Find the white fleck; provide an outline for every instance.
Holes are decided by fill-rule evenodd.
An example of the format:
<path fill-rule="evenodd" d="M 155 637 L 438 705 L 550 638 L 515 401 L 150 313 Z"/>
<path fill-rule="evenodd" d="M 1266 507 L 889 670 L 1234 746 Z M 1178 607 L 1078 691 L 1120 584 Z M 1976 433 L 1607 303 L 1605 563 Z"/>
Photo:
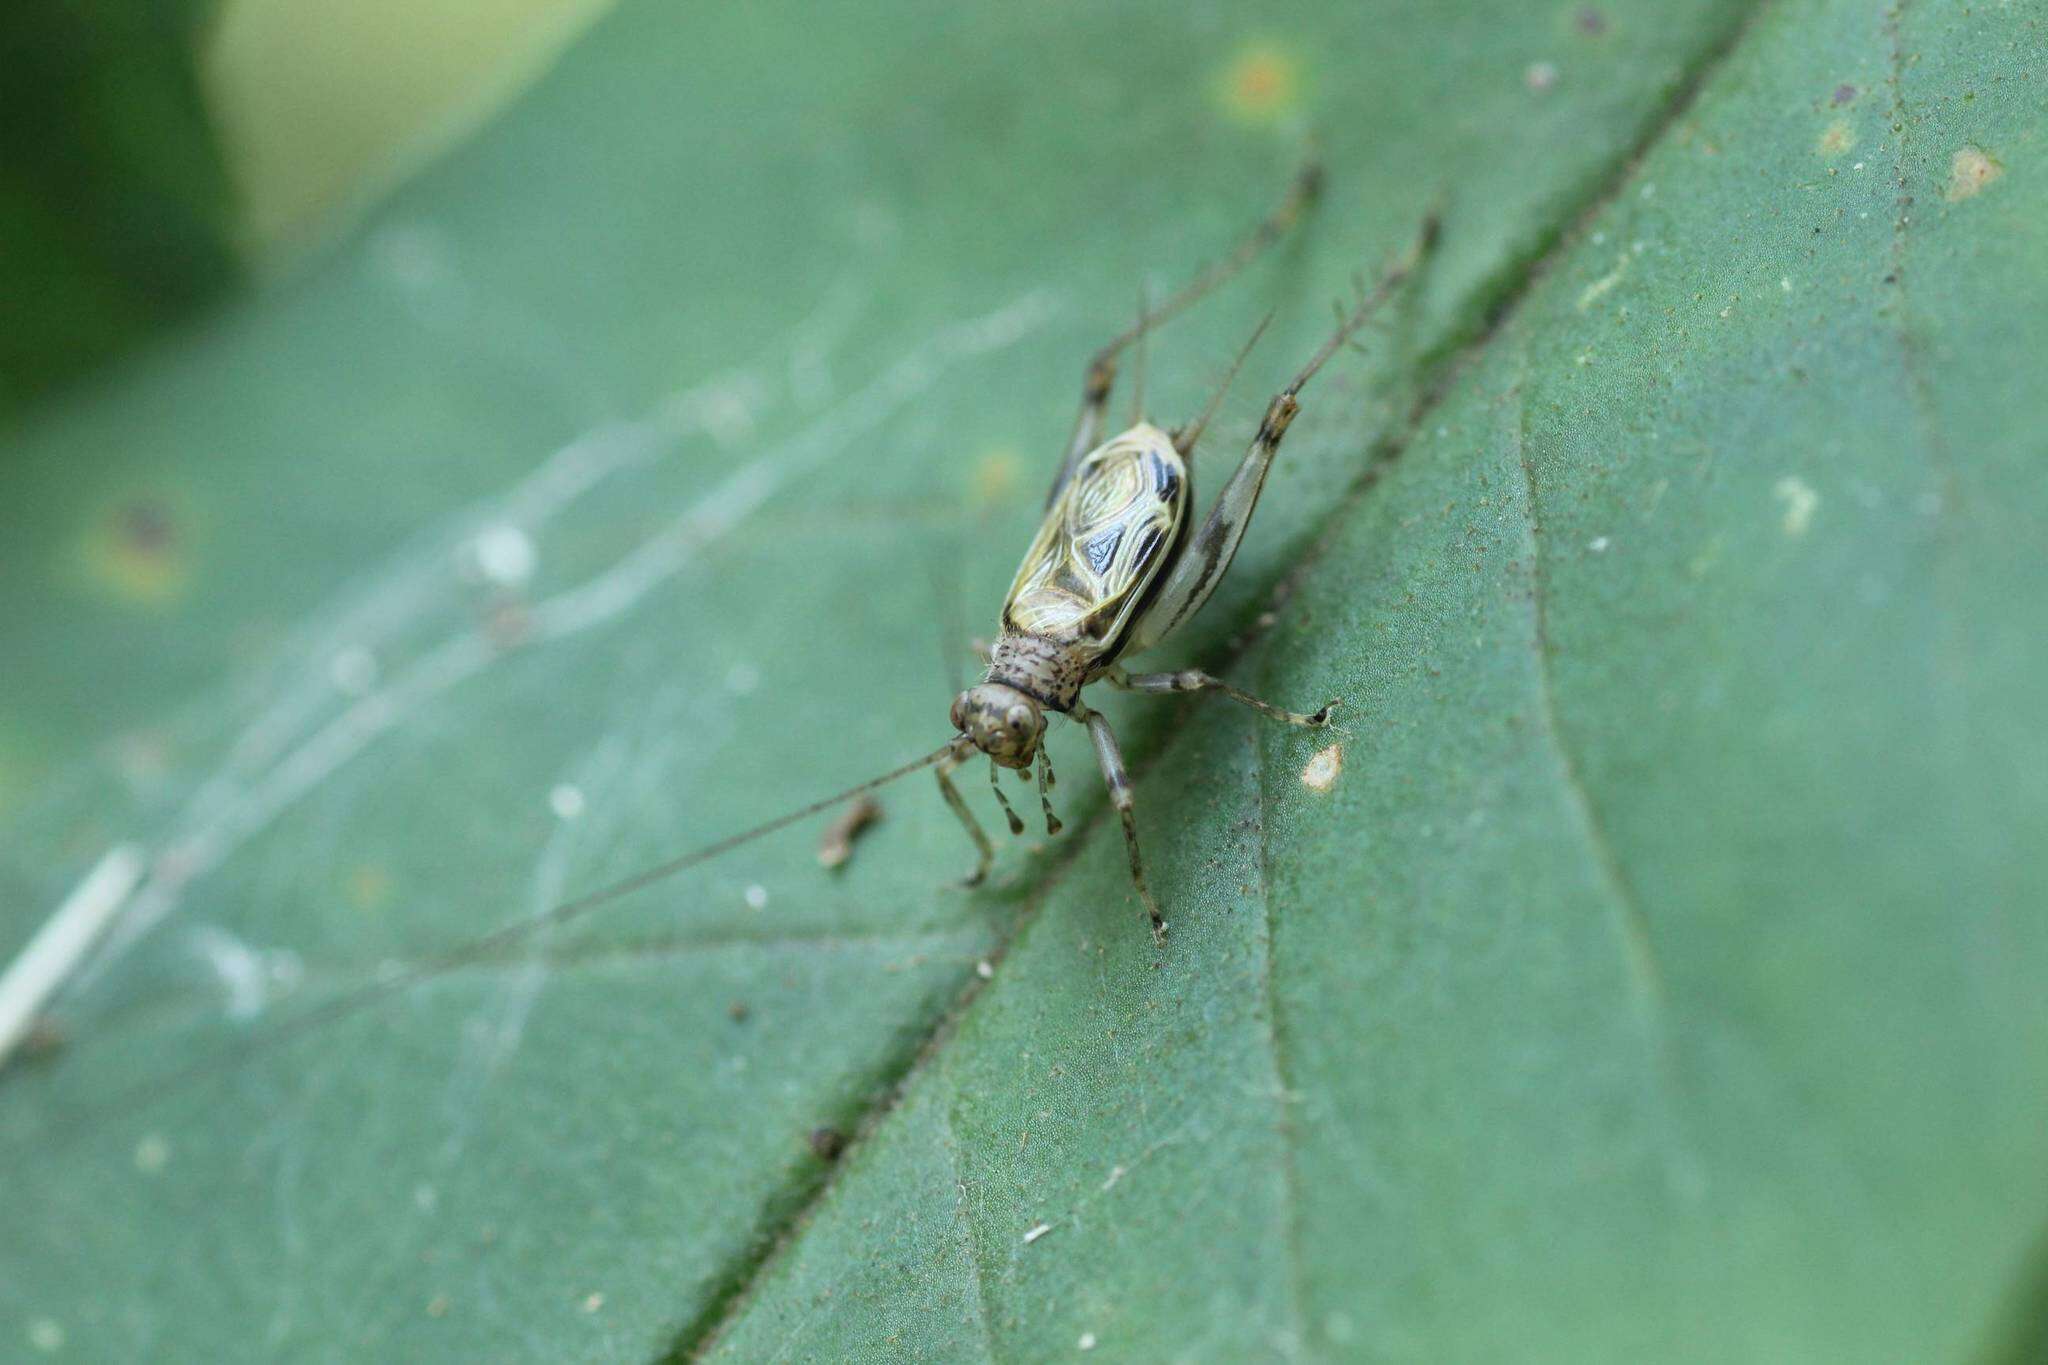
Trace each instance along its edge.
<path fill-rule="evenodd" d="M 396 225 L 381 229 L 370 241 L 369 258 L 401 286 L 411 291 L 426 291 L 443 282 L 449 273 L 446 244 L 440 233 L 431 228 L 415 225 Z"/>
<path fill-rule="evenodd" d="M 597 1312 L 603 1307 L 605 1300 L 604 1295 L 600 1292 L 592 1292 L 583 1299 L 581 1307 L 586 1314 L 593 1314 Z"/>
<path fill-rule="evenodd" d="M 550 791 L 548 801 L 551 810 L 560 819 L 566 821 L 578 818 L 586 810 L 586 799 L 580 788 L 570 783 L 556 784 Z"/>
<path fill-rule="evenodd" d="M 1051 1225 L 1043 1222 L 1036 1223 L 1024 1233 L 1023 1239 L 1026 1244 L 1033 1243 L 1051 1231 Z"/>
<path fill-rule="evenodd" d="M 1777 481 L 1773 490 L 1774 495 L 1786 504 L 1782 523 L 1785 534 L 1796 537 L 1805 533 L 1820 502 L 1819 493 L 1797 476 L 1787 476 Z"/>
<path fill-rule="evenodd" d="M 1656 186 L 1654 182 L 1644 184 L 1639 192 L 1639 197 L 1644 200 L 1648 200 L 1654 198 L 1656 191 Z"/>
<path fill-rule="evenodd" d="M 415 1208 L 422 1213 L 432 1213 L 438 1207 L 438 1193 L 436 1187 L 428 1182 L 420 1182 L 415 1185 L 412 1196 Z"/>
<path fill-rule="evenodd" d="M 977 963 L 976 968 L 977 975 L 984 980 L 992 979 L 995 973 L 992 963 L 984 959 Z"/>
<path fill-rule="evenodd" d="M 751 910 L 759 911 L 765 909 L 769 902 L 769 894 L 766 888 L 759 884 L 750 884 L 744 892 L 744 898 L 747 905 Z"/>
<path fill-rule="evenodd" d="M 538 556 L 532 541 L 525 531 L 516 525 L 502 523 L 486 528 L 477 534 L 469 548 L 471 560 L 478 575 L 485 581 L 500 587 L 517 589 L 529 581 L 536 567 Z"/>
<path fill-rule="evenodd" d="M 1100 1188 L 1102 1192 L 1107 1192 L 1116 1185 L 1127 1172 L 1127 1168 L 1119 1163 L 1113 1167 L 1109 1175 Z"/>
<path fill-rule="evenodd" d="M 1631 257 L 1625 254 L 1618 259 L 1611 271 L 1587 285 L 1578 298 L 1576 307 L 1579 312 L 1587 311 L 1595 302 L 1618 285 L 1625 276 Z"/>
<path fill-rule="evenodd" d="M 1596 231 L 1591 235 L 1590 241 L 1594 246 L 1604 245 L 1606 238 L 1606 233 L 1602 230 Z"/>
<path fill-rule="evenodd" d="M 758 669 L 749 664 L 741 663 L 735 665 L 728 671 L 725 682 L 727 689 L 735 695 L 747 695 L 756 690 L 762 681 Z"/>
<path fill-rule="evenodd" d="M 1558 78 L 1558 69 L 1554 63 L 1547 61 L 1538 61 L 1530 64 L 1525 70 L 1524 83 L 1531 92 L 1542 93 L 1554 87 Z"/>
<path fill-rule="evenodd" d="M 1865 168 L 1865 162 L 1859 161 L 1853 164 L 1852 169 L 1859 171 Z"/>
<path fill-rule="evenodd" d="M 194 946 L 212 969 L 226 996 L 226 1011 L 230 1019 L 245 1020 L 260 1014 L 268 1003 L 273 985 L 290 991 L 303 977 L 303 967 L 298 955 L 288 950 L 267 951 L 258 949 L 216 926 L 202 925 L 195 928 L 191 936 Z"/>
<path fill-rule="evenodd" d="M 1604 553 L 1610 546 L 1611 542 L 1609 537 L 1603 535 L 1596 537 L 1588 542 L 1587 549 L 1593 553 Z"/>
<path fill-rule="evenodd" d="M 1077 1344 L 1079 1351 L 1092 1351 L 1097 1344 L 1097 1336 L 1091 1332 L 1084 1332 L 1079 1338 Z"/>
<path fill-rule="evenodd" d="M 1630 252 L 1636 256 L 1641 256 L 1644 252 L 1646 248 L 1646 244 L 1643 240 L 1637 239 L 1631 243 Z"/>
<path fill-rule="evenodd" d="M 725 446 L 731 446 L 753 437 L 756 423 L 755 407 L 761 396 L 757 384 L 743 381 L 708 389 L 703 395 L 699 418 L 715 442 Z"/>
<path fill-rule="evenodd" d="M 138 1171 L 147 1174 L 156 1174 L 165 1168 L 171 1158 L 171 1148 L 167 1139 L 160 1134 L 150 1132 L 137 1141 L 133 1154 L 133 1161 Z"/>
<path fill-rule="evenodd" d="M 1302 771 L 1300 779 L 1304 785 L 1316 791 L 1327 792 L 1334 785 L 1342 770 L 1342 745 L 1333 744 L 1314 754 Z"/>
<path fill-rule="evenodd" d="M 353 695 L 365 695 L 375 687 L 379 676 L 379 669 L 375 655 L 367 649 L 357 645 L 339 650 L 330 661 L 329 673 L 332 683 L 340 691 Z"/>
<path fill-rule="evenodd" d="M 31 1322 L 27 1333 L 29 1341 L 34 1348 L 45 1353 L 54 1353 L 62 1348 L 66 1339 L 64 1330 L 58 1322 L 49 1318 L 38 1318 Z"/>
<path fill-rule="evenodd" d="M 1789 277 L 1781 277 L 1780 284 L 1781 291 L 1789 294 L 1794 289 Z"/>

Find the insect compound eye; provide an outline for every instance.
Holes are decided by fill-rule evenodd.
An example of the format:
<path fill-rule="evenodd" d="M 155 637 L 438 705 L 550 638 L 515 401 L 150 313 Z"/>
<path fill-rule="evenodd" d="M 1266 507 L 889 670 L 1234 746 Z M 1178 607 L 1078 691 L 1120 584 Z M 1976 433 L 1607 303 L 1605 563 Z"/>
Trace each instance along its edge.
<path fill-rule="evenodd" d="M 950 712 L 950 723 L 956 731 L 965 731 L 964 696 L 956 696 L 952 704 Z"/>

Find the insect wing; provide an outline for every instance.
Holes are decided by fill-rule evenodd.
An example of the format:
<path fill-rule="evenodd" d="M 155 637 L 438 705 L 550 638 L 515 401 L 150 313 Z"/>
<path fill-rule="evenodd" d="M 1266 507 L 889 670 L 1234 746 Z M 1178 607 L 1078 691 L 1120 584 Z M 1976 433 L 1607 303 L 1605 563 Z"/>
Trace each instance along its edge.
<path fill-rule="evenodd" d="M 1086 455 L 1051 507 L 1022 561 L 1004 606 L 1004 629 L 1113 652 L 1170 553 L 1186 515 L 1188 488 L 1187 468 L 1166 433 L 1142 424 Z"/>

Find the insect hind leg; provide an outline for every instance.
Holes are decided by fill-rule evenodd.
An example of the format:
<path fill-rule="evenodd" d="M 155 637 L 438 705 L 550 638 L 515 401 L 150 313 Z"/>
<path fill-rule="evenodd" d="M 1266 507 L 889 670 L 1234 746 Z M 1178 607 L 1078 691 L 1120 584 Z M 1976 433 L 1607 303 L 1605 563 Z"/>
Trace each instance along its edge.
<path fill-rule="evenodd" d="M 1413 244 L 1365 291 L 1302 370 L 1269 403 L 1250 448 L 1155 597 L 1144 618 L 1135 625 L 1126 653 L 1135 653 L 1164 639 L 1204 604 L 1231 563 L 1260 496 L 1270 467 L 1300 407 L 1299 393 L 1337 351 L 1409 277 L 1436 246 L 1439 222 L 1433 213 L 1424 222 Z"/>
<path fill-rule="evenodd" d="M 1055 500 L 1081 458 L 1100 444 L 1120 354 L 1152 329 L 1182 312 L 1245 269 L 1292 228 L 1320 192 L 1323 174 L 1320 161 L 1311 156 L 1299 166 L 1280 202 L 1245 235 L 1227 256 L 1209 266 L 1155 309 L 1142 310 L 1139 319 L 1092 355 L 1085 373 L 1081 408 L 1061 468 L 1046 499 L 1048 507 Z"/>

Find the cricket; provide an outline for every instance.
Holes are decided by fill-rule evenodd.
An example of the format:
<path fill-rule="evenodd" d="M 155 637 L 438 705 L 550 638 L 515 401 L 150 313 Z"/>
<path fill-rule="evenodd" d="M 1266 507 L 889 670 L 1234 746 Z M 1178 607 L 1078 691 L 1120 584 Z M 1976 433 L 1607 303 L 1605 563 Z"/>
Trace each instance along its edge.
<path fill-rule="evenodd" d="M 991 788 L 1013 836 L 1026 828 L 999 784 L 1004 768 L 1036 784 L 1048 835 L 1061 830 L 1050 800 L 1055 777 L 1043 742 L 1050 714 L 1084 725 L 1123 833 L 1132 885 L 1156 945 L 1164 945 L 1168 922 L 1146 875 L 1132 784 L 1109 720 L 1082 698 L 1092 684 L 1150 695 L 1217 693 L 1283 725 L 1308 728 L 1327 726 L 1337 701 L 1301 713 L 1258 697 L 1196 668 L 1134 673 L 1122 661 L 1166 642 L 1202 608 L 1229 569 L 1307 385 L 1425 260 L 1439 237 L 1436 215 L 1427 215 L 1414 239 L 1370 284 L 1358 277 L 1350 306 L 1338 305 L 1334 331 L 1268 404 L 1249 447 L 1197 527 L 1193 470 L 1198 442 L 1268 322 L 1262 321 L 1233 360 L 1200 413 L 1172 429 L 1151 422 L 1144 408 L 1143 346 L 1147 335 L 1239 273 L 1292 227 L 1320 191 L 1321 169 L 1311 161 L 1295 173 L 1282 200 L 1225 256 L 1095 352 L 1086 367 L 1079 414 L 1050 489 L 1039 528 L 1028 544 L 1004 601 L 982 679 L 953 698 L 949 739 L 927 754 L 830 796 L 499 928 L 308 1009 L 213 1059 L 164 1077 L 130 1100 L 144 1103 L 231 1060 L 269 1050 L 439 974 L 488 958 L 542 927 L 579 919 L 616 900 L 835 807 L 854 803 L 819 851 L 827 869 L 845 862 L 853 835 L 877 813 L 869 793 L 928 767 L 977 854 L 963 886 L 982 884 L 995 858 L 994 846 L 952 776 L 976 758 L 988 759 Z M 1120 361 L 1135 348 L 1130 425 L 1104 440 Z M 62 974 L 44 973 L 50 980 L 23 986 L 10 1016 L 25 1022 Z"/>

